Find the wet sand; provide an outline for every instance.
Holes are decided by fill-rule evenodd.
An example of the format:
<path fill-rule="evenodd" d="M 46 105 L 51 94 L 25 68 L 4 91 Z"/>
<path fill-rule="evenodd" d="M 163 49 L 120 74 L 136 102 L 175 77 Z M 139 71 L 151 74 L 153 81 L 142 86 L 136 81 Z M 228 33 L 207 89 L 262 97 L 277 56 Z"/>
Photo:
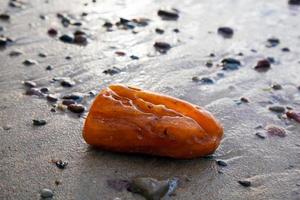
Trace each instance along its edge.
<path fill-rule="evenodd" d="M 0 127 L 0 199 L 40 199 L 40 189 L 47 188 L 53 190 L 54 199 L 138 199 L 143 198 L 126 190 L 119 192 L 108 186 L 107 179 L 123 179 L 128 180 L 136 176 L 149 176 L 161 179 L 179 177 L 180 183 L 174 195 L 165 199 L 224 199 L 300 199 L 300 123 L 286 118 L 285 114 L 271 112 L 268 107 L 274 105 L 289 107 L 296 111 L 300 111 L 300 61 L 300 6 L 289 6 L 287 1 L 214 0 L 195 1 L 132 1 L 128 0 L 104 1 L 49 1 L 28 0 L 23 8 L 11 8 L 5 0 L 0 2 L 0 13 L 10 13 L 10 21 L 0 20 L 0 24 L 4 29 L 0 34 L 12 38 L 13 42 L 0 51 Z M 123 83 L 174 96 L 205 107 L 217 117 L 224 126 L 225 135 L 220 146 L 212 157 L 190 160 L 177 160 L 139 155 L 127 155 L 107 152 L 90 148 L 81 137 L 82 126 L 89 106 L 94 98 L 88 92 L 97 91 L 111 83 Z M 38 88 L 47 87 L 51 94 L 56 94 L 60 99 L 63 95 L 79 92 L 87 96 L 81 103 L 87 107 L 87 111 L 79 116 L 68 111 L 51 112 L 52 104 L 43 97 L 24 95 L 26 89 L 22 82 L 28 80 L 34 81 Z M 108 21 L 114 24 L 121 17 L 128 19 L 143 17 L 151 19 L 147 26 L 137 26 L 132 30 L 122 30 L 114 25 L 111 32 L 101 25 Z M 84 46 L 64 43 L 57 38 L 63 34 L 72 33 L 76 30 L 84 30 L 87 34 L 88 44 Z M 172 7 L 180 11 L 178 20 L 162 20 L 157 14 L 158 9 Z M 272 56 L 275 60 L 269 70 L 262 73 L 253 69 L 257 61 Z M 237 58 L 241 63 L 237 70 L 222 70 L 221 60 L 228 57 Z M 276 125 L 285 129 L 286 137 L 273 136 L 266 133 L 265 127 L 271 124 Z M 67 14 L 71 20 L 83 22 L 81 27 L 71 25 L 63 27 L 57 13 Z M 75 81 L 75 85 L 71 87 L 63 87 L 57 82 L 50 82 L 54 77 L 68 77 Z M 164 54 L 158 53 L 152 45 L 157 41 L 168 42 L 172 48 Z M 220 26 L 230 26 L 234 31 L 232 38 L 226 39 L 216 32 Z M 50 160 L 59 159 L 68 161 L 67 167 L 63 170 L 56 167 Z M 196 76 L 213 78 L 213 85 L 191 80 Z M 267 39 L 273 37 L 280 39 L 280 44 L 271 48 L 266 47 Z M 32 125 L 32 119 L 46 119 L 47 125 L 38 127 Z M 120 68 L 120 73 L 110 75 L 102 72 L 113 67 Z M 58 36 L 50 37 L 46 32 L 51 28 L 58 29 Z M 25 59 L 34 59 L 38 64 L 27 66 L 22 64 Z M 245 179 L 251 182 L 251 187 L 244 187 L 237 182 Z M 8 54 L 14 50 L 21 50 L 22 55 L 12 57 Z M 229 166 L 223 167 L 216 164 L 219 159 L 225 161 Z M 275 91 L 271 86 L 277 82 L 283 88 Z M 265 139 L 256 136 L 257 131 L 266 135 Z M 163 34 L 155 33 L 156 27 L 164 30 Z M 125 56 L 116 55 L 116 51 L 126 52 Z M 53 70 L 44 70 L 49 65 L 53 65 Z M 241 97 L 248 98 L 248 103 L 241 101 Z M 290 52 L 281 51 L 285 47 L 289 47 Z M 129 58 L 132 55 L 139 56 L 137 60 Z M 212 67 L 205 66 L 208 61 L 213 63 Z M 46 57 L 41 57 L 38 53 L 45 53 Z M 87 12 L 87 16 L 81 17 L 83 12 Z M 40 15 L 47 16 L 43 20 Z M 71 59 L 64 58 L 71 55 Z"/>

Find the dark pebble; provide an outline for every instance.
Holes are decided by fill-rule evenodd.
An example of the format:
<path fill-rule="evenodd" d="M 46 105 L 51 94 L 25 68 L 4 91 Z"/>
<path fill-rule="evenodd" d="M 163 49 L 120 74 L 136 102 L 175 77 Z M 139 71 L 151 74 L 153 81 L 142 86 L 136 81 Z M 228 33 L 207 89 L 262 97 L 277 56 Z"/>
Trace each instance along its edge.
<path fill-rule="evenodd" d="M 220 166 L 225 167 L 229 165 L 224 161 L 222 160 L 217 160 L 216 163 Z"/>
<path fill-rule="evenodd" d="M 155 42 L 154 47 L 155 49 L 161 53 L 166 53 L 167 51 L 171 49 L 171 45 L 169 43 L 163 42 Z"/>
<path fill-rule="evenodd" d="M 68 164 L 68 162 L 67 161 L 57 160 L 55 162 L 56 166 L 60 169 L 65 169 Z"/>
<path fill-rule="evenodd" d="M 264 139 L 266 138 L 266 135 L 265 134 L 261 132 L 258 132 L 254 134 L 259 138 Z"/>
<path fill-rule="evenodd" d="M 52 190 L 45 188 L 43 189 L 42 189 L 40 194 L 41 196 L 41 198 L 47 198 L 48 199 L 53 197 L 54 195 Z"/>
<path fill-rule="evenodd" d="M 25 59 L 27 60 L 23 61 L 23 64 L 27 66 L 36 65 L 37 63 L 37 61 L 30 59 Z"/>
<path fill-rule="evenodd" d="M 66 56 L 65 59 L 67 60 L 71 60 L 73 58 L 70 56 Z"/>
<path fill-rule="evenodd" d="M 4 21 L 8 21 L 10 19 L 10 15 L 6 14 L 7 13 L 3 13 L 1 14 L 0 15 L 0 19 Z"/>
<path fill-rule="evenodd" d="M 218 34 L 219 34 L 225 38 L 231 38 L 233 36 L 234 32 L 232 28 L 228 27 L 219 27 L 218 30 Z"/>
<path fill-rule="evenodd" d="M 127 54 L 124 52 L 120 51 L 116 51 L 115 54 L 119 56 L 125 56 Z"/>
<path fill-rule="evenodd" d="M 138 56 L 132 55 L 129 57 L 133 60 L 138 60 L 140 58 Z"/>
<path fill-rule="evenodd" d="M 58 100 L 58 98 L 54 95 L 50 94 L 46 96 L 46 97 L 49 102 L 57 102 Z"/>
<path fill-rule="evenodd" d="M 176 20 L 180 17 L 179 16 L 178 12 L 174 10 L 172 11 L 162 10 L 158 10 L 157 14 L 163 19 L 166 20 Z"/>
<path fill-rule="evenodd" d="M 23 83 L 26 87 L 33 88 L 37 86 L 37 84 L 35 82 L 31 81 L 24 81 L 24 83 Z"/>
<path fill-rule="evenodd" d="M 5 47 L 8 43 L 7 38 L 3 37 L 0 36 L 0 47 Z"/>
<path fill-rule="evenodd" d="M 268 125 L 266 128 L 268 134 L 272 136 L 286 137 L 284 136 L 286 136 L 286 132 L 284 128 L 278 126 L 272 125 Z"/>
<path fill-rule="evenodd" d="M 46 68 L 46 70 L 50 71 L 51 69 L 52 71 L 53 67 L 52 65 L 48 65 Z"/>
<path fill-rule="evenodd" d="M 15 57 L 19 56 L 23 54 L 23 52 L 19 50 L 14 50 L 10 52 L 9 55 L 9 56 L 14 57 Z"/>
<path fill-rule="evenodd" d="M 72 104 L 68 105 L 68 110 L 69 110 L 74 113 L 81 113 L 85 111 L 85 107 L 83 105 L 79 104 Z"/>
<path fill-rule="evenodd" d="M 236 70 L 241 66 L 241 62 L 239 60 L 232 58 L 226 58 L 221 61 L 222 63 L 222 67 L 223 65 L 222 69 L 225 70 Z"/>
<path fill-rule="evenodd" d="M 130 181 L 122 179 L 110 179 L 108 180 L 107 181 L 107 185 L 111 188 L 115 190 L 120 192 L 124 190 L 128 190 L 130 187 Z"/>
<path fill-rule="evenodd" d="M 9 125 L 6 125 L 2 126 L 3 130 L 10 130 L 12 127 Z"/>
<path fill-rule="evenodd" d="M 292 119 L 299 123 L 300 123 L 300 113 L 299 113 L 292 111 L 288 111 L 286 114 L 288 118 Z"/>
<path fill-rule="evenodd" d="M 75 35 L 74 39 L 74 43 L 80 45 L 87 45 L 88 41 L 86 36 L 81 34 L 82 35 Z"/>
<path fill-rule="evenodd" d="M 242 97 L 240 98 L 241 102 L 248 103 L 249 103 L 249 102 L 248 98 L 244 97 Z"/>
<path fill-rule="evenodd" d="M 250 187 L 251 186 L 251 182 L 246 180 L 239 180 L 238 183 L 243 186 L 246 187 Z"/>
<path fill-rule="evenodd" d="M 79 93 L 74 93 L 72 94 L 66 95 L 62 97 L 62 99 L 71 100 L 75 100 L 73 101 L 79 102 L 83 100 L 83 95 Z"/>
<path fill-rule="evenodd" d="M 72 25 L 75 26 L 82 26 L 83 23 L 81 22 L 73 22 Z"/>
<path fill-rule="evenodd" d="M 64 78 L 66 79 L 62 79 L 60 82 L 61 86 L 66 87 L 73 87 L 75 84 L 76 83 L 72 80 L 68 78 Z"/>
<path fill-rule="evenodd" d="M 271 64 L 269 60 L 267 59 L 261 59 L 263 60 L 259 60 L 254 68 L 256 71 L 261 72 L 265 72 L 267 71 L 271 68 Z"/>
<path fill-rule="evenodd" d="M 202 77 L 200 80 L 201 83 L 204 84 L 213 84 L 214 83 L 213 79 L 212 79 L 208 77 Z"/>
<path fill-rule="evenodd" d="M 65 99 L 67 100 L 63 100 L 62 103 L 62 104 L 67 106 L 72 104 L 76 104 L 76 102 L 75 101 L 70 99 Z"/>
<path fill-rule="evenodd" d="M 52 28 L 48 30 L 48 34 L 53 37 L 54 35 L 55 37 L 58 33 L 58 31 L 56 29 Z"/>
<path fill-rule="evenodd" d="M 212 61 L 208 61 L 205 63 L 206 67 L 210 67 L 209 68 L 213 66 L 213 62 Z"/>
<path fill-rule="evenodd" d="M 102 26 L 108 28 L 112 28 L 113 26 L 114 25 L 110 22 L 106 21 Z"/>
<path fill-rule="evenodd" d="M 42 58 L 46 58 L 47 56 L 47 55 L 43 53 L 39 53 L 38 56 Z"/>
<path fill-rule="evenodd" d="M 279 113 L 284 113 L 285 112 L 285 108 L 283 106 L 279 106 L 275 105 L 276 106 L 269 106 L 269 108 L 267 108 L 271 111 Z"/>
<path fill-rule="evenodd" d="M 33 125 L 36 126 L 41 126 L 46 125 L 47 121 L 46 123 L 46 120 L 40 119 L 33 119 L 32 122 L 33 120 Z"/>
<path fill-rule="evenodd" d="M 290 0 L 287 2 L 291 5 L 300 5 L 300 0 Z"/>
<path fill-rule="evenodd" d="M 277 90 L 281 90 L 282 88 L 283 87 L 279 84 L 274 84 L 270 87 L 272 87 L 272 89 Z"/>
<path fill-rule="evenodd" d="M 199 77 L 195 76 L 193 78 L 192 76 L 192 81 L 197 82 L 201 81 L 200 80 Z"/>
<path fill-rule="evenodd" d="M 174 30 L 173 28 L 173 32 L 178 33 L 180 32 L 178 28 L 175 28 Z"/>
<path fill-rule="evenodd" d="M 159 28 L 157 28 L 156 27 L 155 32 L 159 34 L 163 34 L 164 32 L 164 30 Z"/>
<path fill-rule="evenodd" d="M 60 36 L 59 38 L 62 42 L 69 43 L 73 43 L 74 39 L 72 36 L 64 34 L 65 35 Z"/>
<path fill-rule="evenodd" d="M 112 67 L 114 68 L 107 69 L 102 72 L 105 74 L 114 75 L 119 73 L 122 71 L 118 68 L 116 67 Z"/>
<path fill-rule="evenodd" d="M 214 53 L 210 53 L 209 56 L 210 57 L 215 57 L 215 54 Z"/>
<path fill-rule="evenodd" d="M 270 63 L 274 64 L 276 62 L 274 57 L 267 57 L 267 59 Z"/>
<path fill-rule="evenodd" d="M 36 88 L 28 88 L 30 89 L 26 90 L 25 94 L 28 95 L 33 95 L 40 96 L 40 97 L 44 95 L 40 92 L 40 90 Z"/>
<path fill-rule="evenodd" d="M 270 48 L 273 47 L 277 47 L 275 46 L 279 45 L 280 41 L 278 38 L 276 38 L 272 37 L 274 38 L 269 38 L 267 41 L 267 45 L 265 46 Z"/>
<path fill-rule="evenodd" d="M 281 49 L 283 52 L 290 52 L 290 49 L 286 47 Z"/>

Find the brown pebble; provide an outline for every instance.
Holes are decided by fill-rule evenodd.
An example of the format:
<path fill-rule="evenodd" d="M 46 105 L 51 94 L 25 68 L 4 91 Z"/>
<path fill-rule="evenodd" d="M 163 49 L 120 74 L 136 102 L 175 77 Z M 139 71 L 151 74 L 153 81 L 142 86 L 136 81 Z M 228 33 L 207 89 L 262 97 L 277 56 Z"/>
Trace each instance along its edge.
<path fill-rule="evenodd" d="M 155 42 L 155 44 L 153 45 L 155 49 L 161 53 L 165 53 L 169 50 L 171 49 L 171 45 L 169 43 L 163 42 Z"/>
<path fill-rule="evenodd" d="M 115 54 L 119 56 L 125 56 L 127 54 L 124 52 L 120 51 L 116 51 Z"/>
<path fill-rule="evenodd" d="M 288 118 L 292 119 L 299 123 L 300 123 L 300 113 L 299 113 L 292 111 L 288 111 L 286 114 Z"/>
<path fill-rule="evenodd" d="M 157 12 L 158 16 L 160 16 L 162 19 L 167 20 L 177 20 L 179 17 L 178 11 L 176 10 L 160 10 Z"/>
<path fill-rule="evenodd" d="M 62 103 L 62 104 L 67 106 L 72 104 L 76 104 L 76 102 L 75 101 L 70 99 L 65 99 L 67 100 L 63 100 Z"/>
<path fill-rule="evenodd" d="M 46 97 L 49 102 L 54 102 L 58 101 L 58 99 L 55 95 L 51 94 L 47 95 Z"/>
<path fill-rule="evenodd" d="M 85 107 L 83 105 L 79 104 L 71 104 L 69 105 L 68 106 L 68 110 L 70 110 L 72 112 L 77 113 L 81 113 L 85 111 Z"/>
<path fill-rule="evenodd" d="M 274 125 L 268 125 L 266 128 L 268 134 L 272 136 L 286 137 L 284 136 L 286 136 L 286 132 L 284 128 Z"/>
<path fill-rule="evenodd" d="M 275 105 L 273 106 L 269 106 L 269 108 L 267 108 L 271 111 L 279 113 L 284 113 L 285 112 L 285 108 L 282 106 Z"/>
<path fill-rule="evenodd" d="M 263 60 L 259 60 L 254 68 L 255 70 L 261 72 L 265 72 L 269 70 L 271 66 L 271 64 L 269 60 L 267 59 L 261 59 Z"/>
<path fill-rule="evenodd" d="M 241 102 L 248 103 L 249 103 L 249 102 L 248 98 L 244 97 L 242 97 L 240 98 Z"/>
<path fill-rule="evenodd" d="M 51 36 L 55 36 L 59 33 L 58 32 L 56 29 L 52 28 L 48 30 L 48 34 Z"/>

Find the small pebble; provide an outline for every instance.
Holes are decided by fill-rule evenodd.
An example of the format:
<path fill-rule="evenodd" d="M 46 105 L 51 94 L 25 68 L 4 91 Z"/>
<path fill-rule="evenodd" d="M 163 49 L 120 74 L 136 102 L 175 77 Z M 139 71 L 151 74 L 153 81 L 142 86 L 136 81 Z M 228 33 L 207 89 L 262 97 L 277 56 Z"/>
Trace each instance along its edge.
<path fill-rule="evenodd" d="M 125 56 L 127 54 L 124 52 L 120 51 L 116 51 L 115 54 L 119 56 Z"/>
<path fill-rule="evenodd" d="M 267 71 L 271 68 L 271 64 L 269 60 L 267 59 L 261 59 L 263 60 L 259 60 L 254 68 L 256 71 L 261 72 L 265 72 Z"/>
<path fill-rule="evenodd" d="M 45 188 L 43 189 L 42 189 L 40 194 L 41 196 L 41 198 L 52 198 L 54 195 L 52 190 Z"/>
<path fill-rule="evenodd" d="M 44 87 L 40 89 L 41 92 L 45 94 L 49 92 L 49 89 L 45 87 Z"/>
<path fill-rule="evenodd" d="M 213 66 L 213 62 L 212 61 L 208 61 L 205 63 L 206 67 L 210 67 L 209 68 Z"/>
<path fill-rule="evenodd" d="M 273 84 L 272 87 L 271 85 L 272 89 L 277 90 L 281 90 L 282 88 L 283 87 L 279 84 L 275 84 L 277 83 Z"/>
<path fill-rule="evenodd" d="M 239 180 L 238 183 L 243 186 L 246 187 L 250 187 L 251 186 L 251 182 L 246 180 Z"/>
<path fill-rule="evenodd" d="M 224 161 L 222 160 L 217 160 L 216 163 L 220 166 L 225 167 L 229 165 Z"/>
<path fill-rule="evenodd" d="M 3 37 L 0 36 L 0 47 L 5 47 L 8 43 L 8 42 L 7 38 Z"/>
<path fill-rule="evenodd" d="M 73 87 L 75 84 L 76 83 L 72 80 L 68 78 L 63 78 L 60 82 L 61 86 L 66 87 Z"/>
<path fill-rule="evenodd" d="M 37 61 L 30 59 L 25 59 L 27 60 L 23 61 L 23 64 L 27 66 L 36 65 L 37 63 Z"/>
<path fill-rule="evenodd" d="M 42 58 L 46 58 L 48 56 L 44 53 L 39 53 L 38 56 Z"/>
<path fill-rule="evenodd" d="M 73 100 L 77 102 L 81 102 L 83 99 L 83 95 L 80 93 L 71 93 L 73 94 L 64 95 L 62 98 L 62 99 Z"/>
<path fill-rule="evenodd" d="M 49 102 L 57 102 L 58 100 L 58 98 L 54 95 L 50 94 L 46 96 L 46 97 Z"/>
<path fill-rule="evenodd" d="M 300 113 L 299 113 L 292 111 L 288 111 L 286 114 L 288 118 L 292 119 L 299 123 L 300 123 Z"/>
<path fill-rule="evenodd" d="M 9 55 L 11 57 L 15 57 L 19 56 L 23 54 L 23 52 L 19 50 L 14 50 L 10 52 Z"/>
<path fill-rule="evenodd" d="M 290 52 L 290 49 L 286 47 L 285 47 L 281 49 L 283 52 Z"/>
<path fill-rule="evenodd" d="M 261 132 L 258 132 L 254 134 L 259 138 L 264 139 L 266 138 L 266 135 L 265 134 Z"/>
<path fill-rule="evenodd" d="M 268 134 L 272 136 L 286 137 L 285 136 L 287 135 L 285 129 L 281 127 L 274 125 L 268 125 L 266 128 Z"/>
<path fill-rule="evenodd" d="M 174 30 L 173 28 L 173 32 L 178 33 L 180 32 L 178 28 L 175 28 Z"/>
<path fill-rule="evenodd" d="M 26 87 L 33 88 L 37 86 L 37 84 L 35 82 L 31 81 L 24 81 L 23 83 Z"/>
<path fill-rule="evenodd" d="M 249 103 L 249 102 L 248 98 L 244 97 L 242 97 L 240 98 L 241 102 L 248 103 Z"/>
<path fill-rule="evenodd" d="M 178 11 L 176 10 L 158 10 L 157 14 L 164 20 L 177 20 L 179 17 Z"/>
<path fill-rule="evenodd" d="M 171 49 L 171 45 L 169 43 L 163 42 L 155 42 L 155 44 L 153 45 L 155 49 L 161 53 L 165 53 L 169 50 Z"/>
<path fill-rule="evenodd" d="M 278 44 L 279 46 L 280 40 L 277 38 L 271 37 L 273 38 L 269 38 L 267 41 L 267 45 L 265 46 L 271 48 L 272 47 L 276 47 Z"/>
<path fill-rule="evenodd" d="M 48 34 L 53 37 L 57 35 L 58 33 L 58 31 L 56 29 L 52 28 L 48 30 Z"/>
<path fill-rule="evenodd" d="M 83 113 L 85 111 L 85 107 L 83 105 L 79 104 L 70 104 L 69 106 L 68 104 L 68 108 L 67 106 L 68 110 L 69 110 L 74 113 Z"/>
<path fill-rule="evenodd" d="M 228 27 L 219 27 L 218 30 L 218 34 L 219 34 L 225 38 L 231 38 L 233 36 L 234 32 L 232 28 Z"/>
<path fill-rule="evenodd" d="M 33 119 L 32 122 L 33 120 L 33 125 L 36 126 L 42 126 L 47 124 L 46 120 L 40 119 Z"/>
<path fill-rule="evenodd" d="M 27 89 L 25 93 L 26 95 L 30 95 L 43 96 L 43 95 L 40 91 L 39 89 L 35 88 L 31 88 Z"/>
<path fill-rule="evenodd" d="M 65 99 L 67 100 L 63 100 L 62 103 L 62 104 L 67 106 L 72 104 L 76 104 L 76 102 L 75 101 L 70 99 Z"/>
<path fill-rule="evenodd" d="M 222 69 L 225 70 L 236 70 L 241 66 L 241 62 L 239 60 L 232 58 L 226 58 L 221 61 L 222 63 L 222 67 L 223 65 Z"/>
<path fill-rule="evenodd" d="M 122 70 L 116 67 L 112 67 L 114 68 L 107 69 L 102 72 L 105 74 L 114 75 L 120 73 L 121 71 Z"/>
<path fill-rule="evenodd" d="M 159 34 L 163 34 L 164 32 L 164 30 L 159 28 L 157 28 L 156 27 L 155 32 Z"/>
<path fill-rule="evenodd" d="M 12 127 L 9 125 L 6 125 L 2 126 L 3 130 L 10 130 Z"/>
<path fill-rule="evenodd" d="M 68 164 L 68 162 L 67 161 L 57 160 L 55 162 L 56 166 L 60 169 L 65 169 Z"/>
<path fill-rule="evenodd" d="M 279 113 L 284 113 L 285 112 L 285 108 L 283 106 L 279 106 L 275 105 L 276 106 L 270 106 L 268 109 L 271 111 Z"/>
<path fill-rule="evenodd" d="M 133 60 L 138 60 L 140 58 L 138 56 L 132 55 L 129 57 Z"/>
<path fill-rule="evenodd" d="M 50 71 L 51 69 L 52 71 L 53 67 L 52 65 L 48 65 L 46 68 L 46 70 Z"/>
<path fill-rule="evenodd" d="M 208 77 L 202 77 L 200 80 L 201 83 L 204 84 L 213 84 L 214 83 L 213 79 L 212 79 Z"/>
<path fill-rule="evenodd" d="M 75 35 L 74 39 L 74 43 L 80 45 L 87 45 L 88 43 L 87 37 L 85 35 L 81 34 L 82 35 Z"/>
<path fill-rule="evenodd" d="M 0 13 L 0 18 L 1 20 L 6 21 L 10 20 L 10 15 L 6 14 L 7 13 L 2 13 L 1 15 Z"/>
<path fill-rule="evenodd" d="M 73 43 L 74 39 L 72 36 L 64 34 L 65 35 L 60 36 L 59 38 L 62 42 L 69 43 Z"/>

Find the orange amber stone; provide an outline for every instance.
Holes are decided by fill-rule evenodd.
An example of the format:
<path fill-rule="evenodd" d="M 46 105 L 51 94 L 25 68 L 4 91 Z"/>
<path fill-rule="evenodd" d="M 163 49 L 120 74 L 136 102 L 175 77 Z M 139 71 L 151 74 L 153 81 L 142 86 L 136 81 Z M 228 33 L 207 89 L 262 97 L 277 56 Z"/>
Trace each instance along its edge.
<path fill-rule="evenodd" d="M 223 135 L 223 129 L 219 122 L 207 111 L 200 107 L 179 99 L 165 95 L 152 92 L 133 87 L 118 84 L 114 85 L 110 85 L 109 88 L 103 89 L 94 101 L 91 107 L 83 129 L 83 137 L 88 144 L 103 149 L 111 151 L 133 153 L 141 153 L 153 155 L 164 156 L 180 159 L 187 159 L 199 157 L 211 154 L 216 150 L 219 145 Z"/>

